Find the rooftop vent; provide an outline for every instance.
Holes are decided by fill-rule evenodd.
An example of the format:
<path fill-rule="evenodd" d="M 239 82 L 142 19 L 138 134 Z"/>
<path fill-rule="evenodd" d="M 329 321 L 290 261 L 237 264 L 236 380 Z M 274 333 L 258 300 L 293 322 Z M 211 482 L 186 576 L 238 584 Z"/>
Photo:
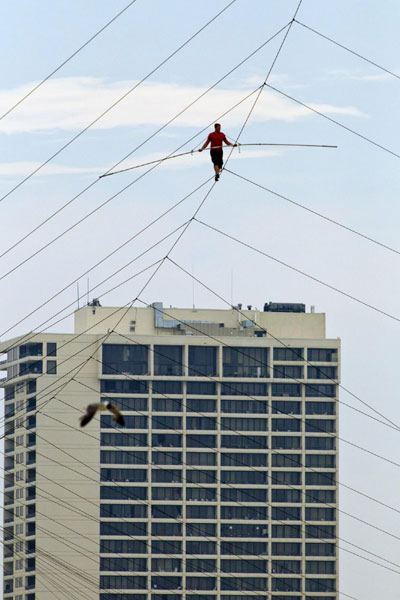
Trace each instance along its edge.
<path fill-rule="evenodd" d="M 296 313 L 305 313 L 305 304 L 297 303 L 276 303 L 270 302 L 264 304 L 264 312 L 275 312 Z"/>

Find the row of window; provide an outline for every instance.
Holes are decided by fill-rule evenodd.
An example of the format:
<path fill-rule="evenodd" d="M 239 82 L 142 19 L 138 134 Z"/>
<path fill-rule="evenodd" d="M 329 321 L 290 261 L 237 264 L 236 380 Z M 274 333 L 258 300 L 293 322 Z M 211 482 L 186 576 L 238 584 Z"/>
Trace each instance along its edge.
<path fill-rule="evenodd" d="M 37 388 L 36 379 L 26 380 L 15 385 L 9 385 L 5 386 L 4 391 L 4 398 L 6 402 L 10 400 L 15 398 L 16 394 L 20 394 L 25 393 L 29 395 L 30 394 L 36 393 Z"/>
<path fill-rule="evenodd" d="M 302 440 L 305 439 L 305 450 L 324 450 L 328 451 L 336 449 L 336 438 L 332 436 L 326 436 L 322 437 L 316 436 L 302 438 L 301 436 L 279 436 L 273 435 L 271 439 L 271 449 L 282 450 L 297 450 L 302 448 Z M 145 433 L 129 433 L 123 432 L 109 433 L 101 432 L 101 446 L 131 447 L 141 447 L 149 445 L 150 437 Z M 221 448 L 250 449 L 267 449 L 269 440 L 268 435 L 245 435 L 221 435 Z M 158 433 L 153 433 L 151 437 L 151 447 L 183 447 L 183 434 Z M 217 435 L 187 434 L 185 440 L 187 448 L 217 448 Z"/>
<path fill-rule="evenodd" d="M 198 469 L 194 470 L 187 469 L 184 474 L 182 470 L 174 469 L 152 469 L 151 474 L 152 482 L 181 483 L 185 474 L 186 483 L 202 483 L 215 484 L 219 482 L 229 484 L 267 485 L 269 481 L 273 485 L 291 485 L 298 486 L 302 485 L 302 473 L 294 471 L 272 471 L 270 475 L 267 471 L 255 471 L 251 470 L 241 471 L 223 471 Z M 101 468 L 101 482 L 148 482 L 148 469 L 116 469 Z M 305 472 L 304 485 L 335 486 L 335 472 Z"/>
<path fill-rule="evenodd" d="M 101 504 L 100 509 L 100 518 L 117 518 L 132 519 L 147 518 L 149 513 L 152 519 L 180 519 L 183 515 L 183 508 L 181 504 L 163 505 L 152 505 L 148 510 L 148 506 L 143 504 L 125 504 Z M 220 513 L 220 519 L 225 520 L 273 520 L 293 520 L 297 521 L 302 520 L 302 509 L 296 506 L 280 507 L 273 507 L 269 511 L 267 506 L 230 506 L 221 506 Z M 217 507 L 213 505 L 192 505 L 186 507 L 186 519 L 207 519 L 215 520 L 217 516 Z M 310 521 L 335 521 L 335 508 L 319 508 L 313 507 L 305 509 L 305 520 Z M 35 515 L 34 505 L 29 505 L 30 517 Z M 273 537 L 288 537 L 281 535 Z M 296 535 L 291 537 L 300 537 Z"/>
<path fill-rule="evenodd" d="M 307 503 L 336 503 L 336 491 L 331 489 L 317 490 L 303 490 L 283 488 L 271 489 L 270 494 L 267 488 L 244 489 L 240 488 L 221 488 L 219 492 L 216 488 L 200 487 L 186 487 L 186 500 L 191 501 L 214 502 L 219 498 L 221 502 L 267 503 L 270 496 L 271 503 L 299 503 L 303 500 Z M 100 499 L 105 500 L 120 500 L 139 501 L 148 499 L 148 487 L 122 486 L 113 486 L 100 486 Z M 183 488 L 169 487 L 151 487 L 151 500 L 171 500 L 178 501 L 182 500 Z"/>
<path fill-rule="evenodd" d="M 100 560 L 100 571 L 116 571 L 145 572 L 149 571 L 154 572 L 204 572 L 215 573 L 217 569 L 217 559 L 188 559 L 184 561 L 179 558 L 152 558 L 149 564 L 146 558 L 125 558 L 103 557 Z M 246 560 L 240 559 L 221 559 L 220 564 L 220 572 L 225 573 L 255 573 L 266 574 L 269 570 L 267 560 L 259 559 Z M 276 560 L 271 562 L 270 573 L 275 574 L 302 574 L 302 561 L 297 560 Z M 307 560 L 305 566 L 305 574 L 336 574 L 336 561 L 329 561 Z"/>
<path fill-rule="evenodd" d="M 100 554 L 148 554 L 155 555 L 159 554 L 178 555 L 183 554 L 183 542 L 179 540 L 152 540 L 148 543 L 143 540 L 100 539 Z M 194 541 L 188 540 L 185 544 L 185 551 L 187 555 L 217 555 L 219 550 L 220 554 L 228 556 L 234 555 L 239 556 L 264 556 L 269 555 L 269 543 L 264 541 L 222 541 L 218 544 L 213 541 Z M 306 542 L 305 547 L 305 556 L 322 557 L 336 557 L 336 547 L 334 543 L 319 542 Z M 289 555 L 293 549 L 297 551 L 292 555 L 298 555 L 298 543 L 293 544 L 286 542 L 279 543 L 272 542 L 272 555 Z"/>
<path fill-rule="evenodd" d="M 232 381 L 219 384 L 221 396 L 268 396 L 269 388 L 272 397 L 302 397 L 303 387 L 305 397 L 325 397 L 332 398 L 336 396 L 336 384 L 328 384 L 272 383 L 238 382 Z M 138 394 L 149 393 L 151 384 L 153 394 L 183 394 L 183 381 L 144 381 L 129 379 L 102 379 L 101 384 L 101 392 L 116 394 Z M 186 382 L 186 395 L 217 395 L 217 384 L 213 382 L 193 382 Z"/>
<path fill-rule="evenodd" d="M 261 591 L 268 591 L 268 587 L 269 579 L 260 577 L 221 577 L 220 582 L 221 590 L 244 591 L 260 590 Z M 102 575 L 100 578 L 100 589 L 147 589 L 147 577 L 143 576 L 112 576 Z M 151 576 L 151 589 L 166 590 L 182 589 L 182 577 L 178 576 Z M 185 582 L 185 586 L 187 590 L 217 590 L 217 579 L 214 577 L 197 577 L 187 576 Z M 327 578 L 305 578 L 305 587 L 306 591 L 312 592 L 316 591 L 320 592 L 329 591 L 334 592 L 336 589 L 336 580 Z M 271 579 L 271 591 L 301 591 L 302 587 L 302 578 L 274 578 Z"/>
<path fill-rule="evenodd" d="M 221 399 L 221 413 L 237 413 L 244 414 L 248 413 L 257 414 L 268 414 L 271 406 L 271 410 L 272 414 L 302 414 L 304 405 L 306 414 L 332 415 L 336 414 L 336 407 L 335 402 L 323 401 L 307 401 L 305 404 L 300 401 L 282 400 L 276 400 L 269 403 L 267 400 L 227 400 Z M 153 398 L 151 404 L 153 412 L 183 412 L 184 408 L 188 412 L 212 413 L 217 412 L 217 400 L 213 399 L 194 399 L 188 398 L 185 403 L 183 399 L 179 398 L 166 398 Z M 123 411 L 147 411 L 149 407 L 148 398 L 120 397 L 114 397 L 111 402 L 118 408 Z M 107 403 L 110 398 L 104 397 L 102 401 Z"/>
<path fill-rule="evenodd" d="M 221 466 L 240 467 L 238 466 L 261 467 L 268 467 L 268 452 L 246 453 L 205 452 L 193 452 L 187 451 L 184 457 L 182 452 L 151 451 L 151 457 L 147 451 L 128 450 L 100 450 L 100 463 L 105 464 L 127 464 L 180 465 L 184 464 L 189 465 L 216 466 L 219 455 Z M 312 468 L 336 468 L 336 456 L 332 454 L 307 454 L 304 462 L 301 454 L 290 454 L 279 453 L 270 455 L 272 467 L 290 467 L 295 468 L 304 466 Z M 35 451 L 31 451 L 26 454 L 28 463 L 35 460 Z M 24 459 L 24 453 L 21 458 Z"/>
<path fill-rule="evenodd" d="M 270 430 L 274 432 L 280 431 L 289 432 L 301 432 L 304 421 L 306 432 L 326 432 L 331 433 L 336 431 L 336 421 L 333 419 L 320 419 L 316 418 L 303 420 L 293 417 L 288 419 L 276 417 L 270 419 L 270 425 L 267 418 L 235 417 L 222 417 L 220 420 L 220 427 L 222 431 L 260 431 L 265 432 Z M 129 416 L 124 417 L 126 429 L 148 429 L 150 417 L 151 419 L 151 426 L 153 430 L 168 429 L 179 430 L 183 429 L 183 417 L 175 416 L 160 415 L 149 417 L 145 416 Z M 208 430 L 210 431 L 218 429 L 218 422 L 216 417 L 204 417 L 200 416 L 196 417 L 187 416 L 185 422 L 187 430 Z M 101 415 L 101 428 L 115 428 L 115 422 L 112 416 L 106 415 Z"/>
<path fill-rule="evenodd" d="M 100 536 L 148 536 L 148 526 L 146 522 L 100 522 Z M 268 524 L 235 524 L 221 523 L 219 534 L 222 537 L 268 538 Z M 156 522 L 151 524 L 151 535 L 158 536 L 178 537 L 182 536 L 183 524 L 178 522 Z M 304 538 L 330 539 L 335 538 L 336 530 L 335 525 L 314 525 L 306 524 L 304 532 Z M 217 525 L 213 523 L 186 523 L 186 536 L 201 537 L 217 537 Z M 280 534 L 271 537 L 280 538 L 302 538 L 302 525 L 274 525 L 273 533 Z"/>
<path fill-rule="evenodd" d="M 123 374 L 146 375 L 150 373 L 150 349 L 148 345 L 130 344 L 103 344 L 102 374 Z M 223 376 L 234 377 L 269 377 L 269 357 L 270 349 L 261 347 L 225 347 L 222 350 Z M 179 345 L 154 345 L 152 352 L 154 360 L 154 374 L 161 376 L 179 376 L 184 374 L 184 347 Z M 218 376 L 218 346 L 188 346 L 188 370 L 189 376 Z M 307 360 L 313 362 L 337 362 L 337 349 L 313 349 L 309 348 L 307 354 Z M 304 360 L 304 353 L 302 348 L 293 349 L 281 348 L 274 348 L 274 361 L 293 361 Z M 308 367 L 315 370 L 317 378 L 324 379 L 331 378 L 331 372 L 336 376 L 336 367 Z M 303 367 L 289 367 L 293 372 L 302 375 Z M 278 377 L 297 377 L 297 375 L 283 375 L 279 372 Z M 276 367 L 285 374 L 286 367 Z"/>
<path fill-rule="evenodd" d="M 336 596 L 318 595 L 307 596 L 281 595 L 268 596 L 260 594 L 254 595 L 246 594 L 246 600 L 276 600 L 336 600 Z M 123 595 L 116 593 L 118 594 L 100 593 L 100 600 L 147 600 L 147 594 L 133 593 L 124 592 Z M 151 600 L 182 600 L 182 594 L 161 593 L 160 594 L 156 593 L 151 593 Z M 185 594 L 186 600 L 217 600 L 217 595 L 210 593 L 212 594 Z M 222 594 L 221 600 L 239 600 L 237 595 Z M 36 600 L 28 596 L 26 600 Z M 22 600 L 22 598 L 16 598 L 16 600 Z"/>

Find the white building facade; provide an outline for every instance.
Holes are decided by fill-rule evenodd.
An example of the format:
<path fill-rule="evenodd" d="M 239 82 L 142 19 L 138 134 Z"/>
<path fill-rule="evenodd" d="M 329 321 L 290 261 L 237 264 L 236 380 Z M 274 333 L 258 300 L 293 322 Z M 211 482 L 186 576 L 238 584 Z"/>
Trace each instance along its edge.
<path fill-rule="evenodd" d="M 95 301 L 76 312 L 74 334 L 29 334 L 0 343 L 0 352 L 7 355 L 1 366 L 8 374 L 2 381 L 5 397 L 4 600 L 240 600 L 337 600 L 337 435 L 340 340 L 325 338 L 325 314 L 306 313 L 302 304 L 266 304 L 263 311 L 237 306 L 230 310 L 163 308 L 161 302 L 145 308 L 102 307 Z M 83 429 L 78 422 L 88 403 L 111 402 L 123 412 L 126 426 L 117 426 L 108 412 L 98 415 Z"/>

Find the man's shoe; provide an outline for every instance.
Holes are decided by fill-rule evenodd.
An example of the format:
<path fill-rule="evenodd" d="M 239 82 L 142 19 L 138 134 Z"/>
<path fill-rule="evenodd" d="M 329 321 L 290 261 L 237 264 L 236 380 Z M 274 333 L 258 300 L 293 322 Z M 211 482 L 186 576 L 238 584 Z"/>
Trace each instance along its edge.
<path fill-rule="evenodd" d="M 216 174 L 215 177 L 215 178 L 216 183 L 219 179 L 219 174 Z"/>

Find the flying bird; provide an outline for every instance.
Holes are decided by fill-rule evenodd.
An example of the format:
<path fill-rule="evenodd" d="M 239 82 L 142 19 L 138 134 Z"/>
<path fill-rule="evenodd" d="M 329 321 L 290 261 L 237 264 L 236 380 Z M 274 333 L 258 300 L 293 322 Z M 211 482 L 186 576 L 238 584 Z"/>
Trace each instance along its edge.
<path fill-rule="evenodd" d="M 114 421 L 120 425 L 124 427 L 125 423 L 123 416 L 119 410 L 115 406 L 110 403 L 105 404 L 101 402 L 99 403 L 91 404 L 87 406 L 86 410 L 86 414 L 80 418 L 80 423 L 81 427 L 86 426 L 93 418 L 98 411 L 103 411 L 107 410 L 112 413 Z"/>

